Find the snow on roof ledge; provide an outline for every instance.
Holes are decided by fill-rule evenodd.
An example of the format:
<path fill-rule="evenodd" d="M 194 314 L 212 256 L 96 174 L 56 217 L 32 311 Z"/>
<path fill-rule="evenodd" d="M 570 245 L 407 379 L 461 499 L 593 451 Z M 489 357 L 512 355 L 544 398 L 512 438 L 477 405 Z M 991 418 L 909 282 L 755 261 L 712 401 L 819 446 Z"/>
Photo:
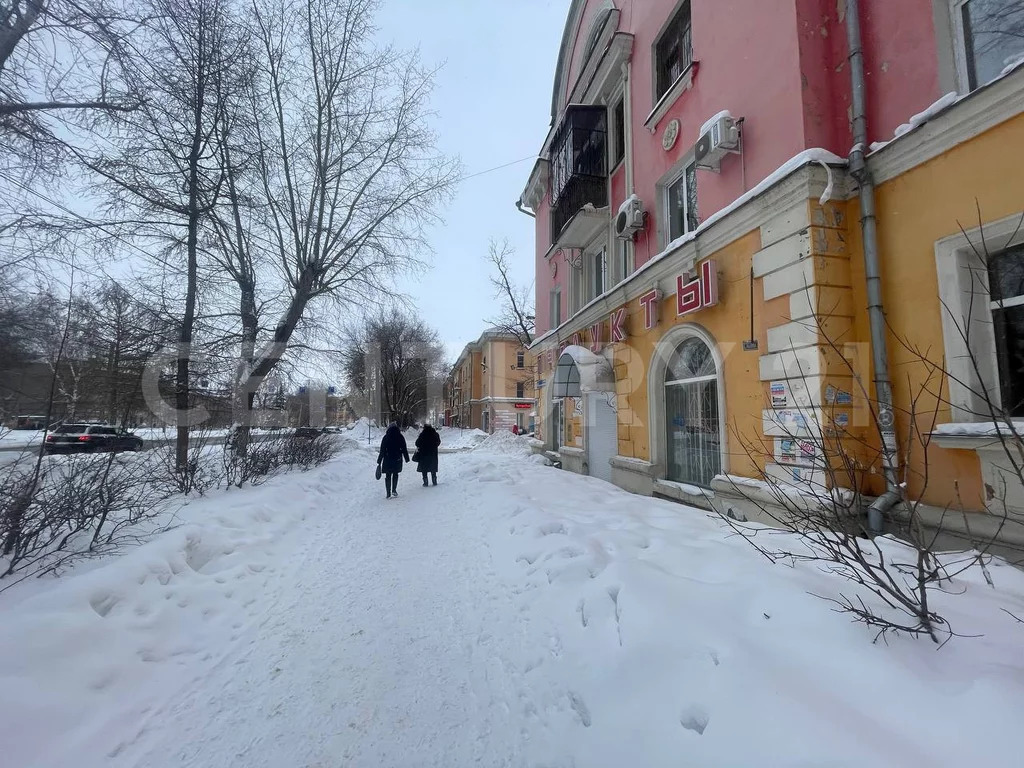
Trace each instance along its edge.
<path fill-rule="evenodd" d="M 932 435 L 964 437 L 993 437 L 997 436 L 1010 437 L 1015 434 L 1024 436 L 1024 421 L 1014 420 L 1008 423 L 1001 421 L 945 423 L 937 424 L 932 431 Z"/>
<path fill-rule="evenodd" d="M 800 153 L 786 162 L 754 187 L 728 205 L 707 218 L 695 229 L 670 242 L 665 249 L 653 256 L 630 275 L 628 281 L 631 282 L 657 262 L 676 251 L 688 243 L 697 239 L 699 235 L 741 207 L 762 194 L 801 168 L 812 163 L 817 163 L 826 167 L 831 166 L 846 167 L 849 161 L 821 148 L 811 148 Z M 595 304 L 605 300 L 608 295 L 621 287 L 620 283 L 584 305 L 576 314 L 583 312 Z M 559 326 L 536 338 L 530 345 L 531 350 L 557 333 Z M 569 318 L 563 325 L 567 324 L 572 318 Z"/>
<path fill-rule="evenodd" d="M 701 136 L 708 132 L 713 125 L 723 118 L 732 118 L 731 112 L 728 110 L 722 110 L 710 118 L 701 126 L 699 134 Z"/>

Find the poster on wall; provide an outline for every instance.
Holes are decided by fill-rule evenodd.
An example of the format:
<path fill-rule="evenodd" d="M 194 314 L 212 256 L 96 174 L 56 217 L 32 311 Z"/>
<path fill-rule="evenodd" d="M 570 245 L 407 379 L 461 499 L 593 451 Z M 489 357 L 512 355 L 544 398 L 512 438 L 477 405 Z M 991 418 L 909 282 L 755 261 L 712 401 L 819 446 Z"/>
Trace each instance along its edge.
<path fill-rule="evenodd" d="M 771 404 L 773 408 L 785 408 L 789 407 L 789 394 L 788 387 L 785 381 L 773 381 L 770 385 Z"/>
<path fill-rule="evenodd" d="M 791 438 L 776 438 L 775 443 L 775 459 L 778 464 L 787 465 L 810 466 L 820 466 L 823 462 L 823 456 L 818 445 L 810 440 Z"/>

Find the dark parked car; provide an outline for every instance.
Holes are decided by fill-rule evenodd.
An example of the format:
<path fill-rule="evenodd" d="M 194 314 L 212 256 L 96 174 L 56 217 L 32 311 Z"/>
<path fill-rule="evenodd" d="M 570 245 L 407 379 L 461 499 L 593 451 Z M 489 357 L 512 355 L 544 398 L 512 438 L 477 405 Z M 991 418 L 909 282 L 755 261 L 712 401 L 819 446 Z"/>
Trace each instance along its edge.
<path fill-rule="evenodd" d="M 143 439 L 128 431 L 114 426 L 83 424 L 62 424 L 47 436 L 44 447 L 47 454 L 81 452 L 110 451 L 116 452 L 141 450 L 143 446 Z"/>
<path fill-rule="evenodd" d="M 300 427 L 295 430 L 293 437 L 298 438 L 313 439 L 318 437 L 326 431 L 318 428 L 310 427 Z"/>

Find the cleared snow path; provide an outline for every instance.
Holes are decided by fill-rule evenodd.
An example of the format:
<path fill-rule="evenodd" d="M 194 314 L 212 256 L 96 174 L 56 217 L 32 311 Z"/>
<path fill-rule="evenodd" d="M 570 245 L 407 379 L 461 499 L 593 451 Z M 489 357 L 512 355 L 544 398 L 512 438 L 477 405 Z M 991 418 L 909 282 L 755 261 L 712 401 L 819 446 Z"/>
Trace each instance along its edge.
<path fill-rule="evenodd" d="M 323 491 L 337 500 L 337 512 L 306 519 L 310 532 L 297 545 L 279 578 L 267 581 L 267 594 L 252 608 L 247 625 L 213 669 L 146 714 L 140 733 L 111 751 L 111 766 L 399 766 L 523 765 L 525 740 L 544 735 L 526 727 L 529 712 L 534 710 L 518 660 L 529 645 L 529 622 L 521 620 L 510 591 L 495 575 L 487 542 L 490 520 L 465 498 L 470 488 L 453 478 L 453 466 L 442 466 L 441 485 L 424 490 L 414 472 L 404 472 L 398 500 L 384 501 L 382 484 L 372 479 L 372 461 L 355 464 L 357 472 L 322 481 Z M 552 755 L 552 744 L 537 743 L 542 753 Z"/>

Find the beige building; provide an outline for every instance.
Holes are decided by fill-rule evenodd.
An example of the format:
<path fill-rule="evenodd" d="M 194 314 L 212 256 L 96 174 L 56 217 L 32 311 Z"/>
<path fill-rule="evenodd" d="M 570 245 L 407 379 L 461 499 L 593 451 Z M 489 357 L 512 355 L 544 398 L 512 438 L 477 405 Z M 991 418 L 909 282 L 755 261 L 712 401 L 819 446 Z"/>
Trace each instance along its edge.
<path fill-rule="evenodd" d="M 445 384 L 445 425 L 454 427 L 477 428 L 489 433 L 515 427 L 521 432 L 531 431 L 535 419 L 534 360 L 515 336 L 490 329 L 465 347 L 455 364 Z"/>

